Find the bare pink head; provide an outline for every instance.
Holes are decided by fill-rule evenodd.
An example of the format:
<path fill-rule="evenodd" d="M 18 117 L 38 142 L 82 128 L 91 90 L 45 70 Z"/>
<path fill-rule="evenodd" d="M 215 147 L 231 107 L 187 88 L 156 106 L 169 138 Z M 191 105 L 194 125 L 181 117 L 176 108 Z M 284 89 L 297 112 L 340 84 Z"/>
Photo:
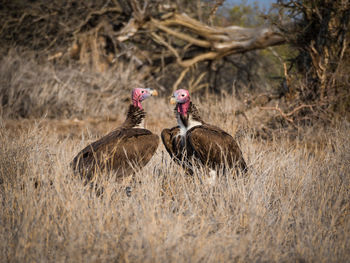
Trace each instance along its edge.
<path fill-rule="evenodd" d="M 177 105 L 177 111 L 181 114 L 185 116 L 187 116 L 187 112 L 191 102 L 190 97 L 188 90 L 182 89 L 180 89 L 175 91 L 172 98 L 171 99 L 171 103 L 176 103 Z"/>
<path fill-rule="evenodd" d="M 141 103 L 144 100 L 151 96 L 157 96 L 158 94 L 156 90 L 154 90 L 147 88 L 134 88 L 132 92 L 132 102 L 134 106 L 139 108 L 142 109 L 143 109 Z"/>

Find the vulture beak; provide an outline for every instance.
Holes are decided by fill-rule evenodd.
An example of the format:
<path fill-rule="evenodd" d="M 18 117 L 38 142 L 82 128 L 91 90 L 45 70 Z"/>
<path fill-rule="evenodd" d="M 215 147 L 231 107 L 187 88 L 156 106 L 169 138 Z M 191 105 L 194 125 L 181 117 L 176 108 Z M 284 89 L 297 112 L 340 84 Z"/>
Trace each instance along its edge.
<path fill-rule="evenodd" d="M 174 104 L 173 105 L 177 103 L 176 99 L 173 95 L 170 99 L 170 104 Z"/>
<path fill-rule="evenodd" d="M 158 96 L 158 94 L 157 90 L 153 90 L 155 89 L 151 90 L 151 92 L 150 92 L 152 96 Z"/>

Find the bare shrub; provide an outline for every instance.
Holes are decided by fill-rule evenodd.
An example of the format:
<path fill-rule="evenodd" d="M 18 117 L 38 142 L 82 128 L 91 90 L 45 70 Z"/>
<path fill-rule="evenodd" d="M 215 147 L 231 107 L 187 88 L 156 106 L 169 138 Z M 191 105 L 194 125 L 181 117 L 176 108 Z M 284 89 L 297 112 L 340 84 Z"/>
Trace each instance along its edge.
<path fill-rule="evenodd" d="M 349 83 L 348 78 L 350 53 L 349 48 L 350 3 L 348 0 L 340 1 L 334 1 L 326 0 L 322 1 L 306 0 L 279 0 L 276 5 L 281 15 L 278 23 L 286 38 L 291 45 L 297 52 L 293 59 L 290 59 L 290 65 L 289 70 L 286 70 L 286 77 L 288 92 L 287 97 L 292 107 L 297 107 L 303 104 L 307 104 L 313 107 L 312 109 L 306 107 L 294 114 L 295 118 L 301 120 L 305 115 L 309 119 L 325 119 L 327 116 L 329 120 L 334 116 L 334 112 L 349 117 Z M 287 20 L 297 21 L 296 26 L 293 30 L 284 29 L 283 24 Z"/>

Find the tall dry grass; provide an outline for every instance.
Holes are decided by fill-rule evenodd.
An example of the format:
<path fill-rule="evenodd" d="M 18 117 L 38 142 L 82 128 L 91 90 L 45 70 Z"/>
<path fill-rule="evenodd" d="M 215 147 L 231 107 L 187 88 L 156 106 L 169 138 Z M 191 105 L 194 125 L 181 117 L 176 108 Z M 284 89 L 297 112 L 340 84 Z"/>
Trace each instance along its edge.
<path fill-rule="evenodd" d="M 0 135 L 1 220 L 0 229 L 0 258 L 9 262 L 109 262 L 113 261 L 132 262 L 220 262 L 235 261 L 239 262 L 286 261 L 344 262 L 350 258 L 350 233 L 350 151 L 349 124 L 344 123 L 338 127 L 322 131 L 312 131 L 320 144 L 310 145 L 307 137 L 291 142 L 287 139 L 274 140 L 267 143 L 253 138 L 249 133 L 241 138 L 241 147 L 250 169 L 247 178 L 221 177 L 214 187 L 202 184 L 197 180 L 203 175 L 199 170 L 193 180 L 189 180 L 181 169 L 173 164 L 162 146 L 149 164 L 142 171 L 137 172 L 131 198 L 126 196 L 124 188 L 132 183 L 128 179 L 118 185 L 112 176 L 101 178 L 100 183 L 104 188 L 103 196 L 99 196 L 79 179 L 73 176 L 69 163 L 74 155 L 93 138 L 87 135 L 84 139 L 60 139 L 59 134 L 38 123 L 21 131 L 18 136 L 3 126 Z M 156 130 L 162 127 L 160 122 Z"/>
<path fill-rule="evenodd" d="M 242 151 L 250 168 L 246 178 L 220 177 L 215 186 L 201 184 L 199 179 L 206 175 L 199 169 L 193 178 L 188 178 L 182 170 L 171 161 L 161 144 L 156 154 L 144 169 L 136 173 L 134 182 L 128 178 L 117 184 L 112 174 L 99 177 L 99 185 L 103 187 L 103 194 L 99 196 L 78 178 L 74 177 L 69 165 L 74 155 L 88 143 L 120 124 L 124 117 L 123 104 L 116 104 L 109 108 L 97 104 L 116 99 L 119 93 L 124 95 L 128 82 L 117 81 L 111 76 L 105 79 L 111 88 L 117 86 L 115 97 L 93 100 L 94 96 L 79 97 L 80 92 L 88 92 L 92 85 L 72 87 L 74 74 L 86 74 L 66 71 L 58 73 L 70 77 L 64 81 L 65 85 L 54 88 L 48 81 L 52 77 L 45 76 L 22 78 L 31 70 L 24 65 L 18 71 L 1 68 L 3 76 L 13 76 L 7 80 L 8 93 L 13 104 L 3 105 L 0 123 L 0 259 L 4 262 L 223 262 L 231 261 L 238 262 L 344 262 L 350 259 L 350 150 L 349 124 L 345 121 L 328 128 L 310 127 L 303 130 L 294 138 L 273 135 L 269 140 L 257 139 L 252 131 L 256 128 L 257 110 L 250 112 L 248 128 L 239 138 Z M 75 121 L 62 121 L 45 119 L 12 121 L 8 117 L 16 113 L 19 101 L 25 101 L 21 95 L 35 93 L 27 112 L 29 116 L 36 117 L 48 111 L 54 116 L 65 117 L 53 108 L 72 110 L 71 118 L 78 116 L 82 119 L 91 115 L 115 114 L 117 118 L 112 122 L 94 123 L 100 128 L 93 130 L 90 125 L 83 128 L 68 124 Z M 193 96 L 206 120 L 221 127 L 232 134 L 239 130 L 244 119 L 240 123 L 233 113 L 237 108 L 236 101 L 229 97 L 213 100 L 201 100 Z M 148 114 L 146 123 L 149 129 L 158 134 L 165 127 L 174 125 L 172 108 L 161 98 L 157 99 L 151 98 L 144 105 Z M 130 198 L 125 193 L 125 187 L 132 185 L 133 190 Z M 43 84 L 42 91 L 29 83 Z M 133 76 L 122 72 L 119 79 Z"/>
<path fill-rule="evenodd" d="M 39 118 L 45 116 L 51 118 L 75 118 L 103 116 L 113 116 L 113 113 L 118 113 L 125 99 L 130 97 L 129 92 L 130 88 L 141 86 L 138 75 L 134 75 L 134 65 L 120 65 L 117 71 L 100 74 L 94 72 L 72 64 L 70 65 L 56 66 L 46 61 L 38 64 L 33 53 L 19 53 L 14 50 L 0 60 L 0 113 L 3 117 L 10 118 Z"/>

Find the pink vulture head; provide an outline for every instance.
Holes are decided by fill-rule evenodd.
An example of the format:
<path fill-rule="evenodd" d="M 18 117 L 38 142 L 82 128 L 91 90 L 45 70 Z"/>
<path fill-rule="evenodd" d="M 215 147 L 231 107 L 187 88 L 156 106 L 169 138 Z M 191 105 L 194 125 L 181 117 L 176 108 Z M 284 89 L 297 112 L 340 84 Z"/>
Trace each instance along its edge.
<path fill-rule="evenodd" d="M 177 106 L 176 107 L 178 112 L 182 115 L 187 116 L 187 112 L 190 104 L 190 96 L 188 90 L 182 89 L 180 89 L 175 91 L 170 101 L 171 104 L 175 104 L 175 102 Z"/>
<path fill-rule="evenodd" d="M 155 90 L 147 88 L 134 88 L 132 92 L 132 102 L 134 106 L 139 108 L 142 109 L 143 109 L 141 103 L 144 100 L 151 96 L 157 96 L 158 94 L 159 93 Z"/>

